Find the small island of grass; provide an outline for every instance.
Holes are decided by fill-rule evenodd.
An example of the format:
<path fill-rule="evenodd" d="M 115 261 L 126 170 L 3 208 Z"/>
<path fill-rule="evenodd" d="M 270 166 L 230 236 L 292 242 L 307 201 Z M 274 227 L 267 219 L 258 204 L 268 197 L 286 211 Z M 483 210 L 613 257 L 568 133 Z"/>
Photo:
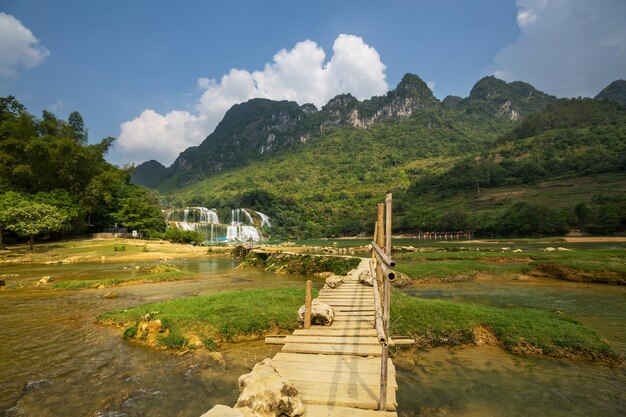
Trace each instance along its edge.
<path fill-rule="evenodd" d="M 558 313 L 535 309 L 490 307 L 441 301 L 417 299 L 394 290 L 391 315 L 393 319 L 392 334 L 412 336 L 420 348 L 469 344 L 486 341 L 513 353 L 530 353 L 556 357 L 581 358 L 613 362 L 620 360 L 619 356 L 594 332 L 581 324 Z M 97 318 L 99 323 L 124 327 L 124 338 L 143 342 L 154 347 L 173 348 L 201 348 L 216 349 L 217 343 L 259 339 L 269 334 L 288 333 L 299 327 L 295 313 L 304 301 L 304 290 L 298 288 L 280 289 L 246 290 L 179 299 L 167 302 L 146 304 L 125 310 L 107 312 Z"/>

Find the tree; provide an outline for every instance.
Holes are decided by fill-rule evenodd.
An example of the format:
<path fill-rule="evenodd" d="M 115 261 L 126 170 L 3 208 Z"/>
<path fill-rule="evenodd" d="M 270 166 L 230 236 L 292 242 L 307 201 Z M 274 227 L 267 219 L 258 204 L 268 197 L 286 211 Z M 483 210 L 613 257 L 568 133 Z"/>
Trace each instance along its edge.
<path fill-rule="evenodd" d="M 25 201 L 25 197 L 21 194 L 16 192 L 7 192 L 0 194 L 0 249 L 6 249 L 3 240 L 3 235 L 4 231 L 8 229 L 8 224 L 12 221 L 10 213 L 11 208 L 23 205 Z"/>
<path fill-rule="evenodd" d="M 69 115 L 68 120 L 68 124 L 72 130 L 72 137 L 75 142 L 80 145 L 83 146 L 87 145 L 88 139 L 87 131 L 84 125 L 83 119 L 80 113 L 75 111 Z"/>
<path fill-rule="evenodd" d="M 68 219 L 56 208 L 47 204 L 25 202 L 9 208 L 6 213 L 7 219 L 6 229 L 14 232 L 21 237 L 27 237 L 29 250 L 32 250 L 35 238 L 37 236 L 62 230 Z"/>

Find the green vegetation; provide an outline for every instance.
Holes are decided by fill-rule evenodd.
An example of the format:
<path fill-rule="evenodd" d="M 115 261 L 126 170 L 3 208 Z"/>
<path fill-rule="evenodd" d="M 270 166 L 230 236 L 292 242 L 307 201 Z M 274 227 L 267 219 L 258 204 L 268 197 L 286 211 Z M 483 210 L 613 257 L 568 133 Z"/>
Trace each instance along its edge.
<path fill-rule="evenodd" d="M 421 345 L 431 346 L 470 343 L 479 337 L 475 329 L 479 326 L 491 331 L 503 348 L 510 351 L 536 353 L 558 357 L 569 356 L 613 360 L 618 358 L 617 354 L 594 332 L 575 321 L 559 314 L 541 310 L 522 308 L 500 308 L 480 306 L 471 304 L 460 304 L 447 301 L 416 299 L 397 291 L 393 291 L 392 298 L 391 315 L 394 319 L 392 330 L 392 334 L 406 334 L 416 337 Z"/>
<path fill-rule="evenodd" d="M 415 337 L 422 346 L 451 345 L 474 342 L 476 337 L 475 330 L 478 325 L 490 330 L 505 349 L 515 352 L 531 352 L 554 356 L 571 356 L 592 358 L 614 359 L 618 356 L 592 331 L 573 320 L 554 313 L 533 309 L 488 307 L 412 298 L 395 290 L 392 299 L 393 334 L 406 334 Z M 304 301 L 304 291 L 300 289 L 270 289 L 266 290 L 247 290 L 147 304 L 129 309 L 104 313 L 97 318 L 98 322 L 127 326 L 124 332 L 125 337 L 136 337 L 138 322 L 160 319 L 162 323 L 161 333 L 168 336 L 157 337 L 158 344 L 174 348 L 183 346 L 193 337 L 200 337 L 206 347 L 213 350 L 217 347 L 217 341 L 232 341 L 258 339 L 271 332 L 290 332 L 299 326 L 295 313 Z"/>
<path fill-rule="evenodd" d="M 41 119 L 34 117 L 13 97 L 0 97 L 0 233 L 13 238 L 27 238 L 31 247 L 35 237 L 49 235 L 55 237 L 100 231 L 115 224 L 147 234 L 164 231 L 165 226 L 155 193 L 129 183 L 131 170 L 118 168 L 104 161 L 104 156 L 115 140 L 109 137 L 96 144 L 88 145 L 86 131 L 80 113 L 72 112 L 67 122 L 56 118 L 51 112 L 44 111 Z"/>
<path fill-rule="evenodd" d="M 151 269 L 141 271 L 136 275 L 132 277 L 98 279 L 80 280 L 72 280 L 55 282 L 52 288 L 56 289 L 75 290 L 90 288 L 102 288 L 116 286 L 134 282 L 156 282 L 181 280 L 189 277 L 189 273 L 183 272 L 176 269 L 172 270 L 167 266 L 161 267 L 160 265 Z"/>
<path fill-rule="evenodd" d="M 321 272 L 332 272 L 337 275 L 345 275 L 351 270 L 356 268 L 360 262 L 359 258 L 350 257 L 320 256 L 304 254 L 289 254 L 248 251 L 245 257 L 245 265 L 262 267 L 269 271 L 282 271 L 294 274 L 309 275 Z M 242 255 L 242 251 L 236 249 L 233 253 Z"/>
<path fill-rule="evenodd" d="M 549 252 L 536 249 L 526 250 L 520 253 L 514 253 L 510 251 L 486 250 L 478 251 L 474 250 L 442 251 L 422 253 L 403 253 L 394 258 L 398 263 L 396 269 L 416 280 L 432 280 L 455 281 L 471 279 L 479 272 L 492 276 L 505 276 L 514 277 L 520 274 L 538 274 L 573 281 L 610 283 L 615 284 L 626 284 L 626 254 L 623 249 L 593 249 Z"/>
<path fill-rule="evenodd" d="M 163 239 L 175 243 L 199 244 L 205 239 L 199 232 L 190 230 L 182 230 L 174 228 L 169 228 L 162 236 Z"/>
<path fill-rule="evenodd" d="M 596 234 L 610 234 L 626 231 L 626 158 L 626 109 L 615 103 L 586 99 L 560 100 L 541 95 L 525 83 L 506 84 L 493 78 L 479 81 L 470 97 L 449 105 L 431 102 L 417 84 L 415 96 L 429 103 L 406 119 L 382 119 L 366 129 L 353 128 L 340 123 L 332 128 L 316 130 L 308 141 L 252 158 L 247 165 L 209 173 L 198 168 L 189 179 L 171 178 L 160 185 L 160 190 L 171 194 L 164 196 L 162 202 L 165 206 L 248 207 L 266 213 L 273 219 L 272 238 L 307 238 L 328 236 L 371 234 L 376 204 L 388 190 L 394 192 L 394 232 L 472 230 L 476 236 L 560 236 L 573 228 Z M 365 115 L 368 106 L 392 105 L 388 97 L 376 105 L 373 100 L 360 103 L 353 98 L 341 96 L 328 104 L 340 114 L 352 106 Z M 498 108 L 508 101 L 526 118 L 517 123 L 498 115 Z"/>
<path fill-rule="evenodd" d="M 118 324 L 133 327 L 147 315 L 152 319 L 159 319 L 163 323 L 171 323 L 167 326 L 177 329 L 174 334 L 188 339 L 194 335 L 204 341 L 205 346 L 212 346 L 219 341 L 251 340 L 260 338 L 272 331 L 291 331 L 299 326 L 296 313 L 304 301 L 304 289 L 292 289 L 245 290 L 197 297 L 185 298 L 159 303 L 151 303 L 128 309 L 104 313 L 97 318 L 98 322 Z"/>

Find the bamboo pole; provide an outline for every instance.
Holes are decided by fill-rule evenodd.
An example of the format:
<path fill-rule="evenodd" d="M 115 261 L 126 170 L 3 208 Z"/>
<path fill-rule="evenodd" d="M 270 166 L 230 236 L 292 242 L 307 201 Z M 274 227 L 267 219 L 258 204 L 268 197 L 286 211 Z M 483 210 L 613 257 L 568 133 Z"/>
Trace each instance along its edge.
<path fill-rule="evenodd" d="M 384 204 L 380 202 L 377 206 L 377 220 L 376 224 L 377 228 L 376 233 L 376 244 L 380 247 L 384 245 Z M 379 288 L 379 292 L 382 289 L 383 279 L 382 271 L 379 263 L 377 261 L 376 273 L 376 277 Z"/>
<path fill-rule="evenodd" d="M 381 363 L 381 367 L 380 390 L 380 394 L 379 411 L 386 411 L 387 393 L 387 381 L 388 369 L 387 371 L 388 363 L 388 348 L 387 344 L 382 346 Z"/>
<path fill-rule="evenodd" d="M 384 332 L 385 327 L 384 326 L 383 317 L 382 313 L 381 300 L 377 285 L 373 285 L 374 296 L 375 312 L 375 327 L 377 335 L 378 340 L 380 344 L 384 345 L 388 344 L 388 339 Z M 370 271 L 374 270 L 372 267 L 375 261 L 370 261 Z"/>
<path fill-rule="evenodd" d="M 373 243 L 373 248 L 376 253 L 386 265 L 391 267 L 395 266 L 395 261 L 392 260 L 381 248 L 381 247 L 377 245 L 379 244 Z"/>
<path fill-rule="evenodd" d="M 305 300 L 305 307 L 304 322 L 304 326 L 303 324 L 304 329 L 309 329 L 311 326 L 311 320 L 312 298 L 312 283 L 311 279 L 306 281 Z"/>
<path fill-rule="evenodd" d="M 391 244 L 392 222 L 392 194 L 388 193 L 386 196 L 385 209 L 386 218 L 385 225 L 385 251 L 387 256 L 391 257 Z"/>

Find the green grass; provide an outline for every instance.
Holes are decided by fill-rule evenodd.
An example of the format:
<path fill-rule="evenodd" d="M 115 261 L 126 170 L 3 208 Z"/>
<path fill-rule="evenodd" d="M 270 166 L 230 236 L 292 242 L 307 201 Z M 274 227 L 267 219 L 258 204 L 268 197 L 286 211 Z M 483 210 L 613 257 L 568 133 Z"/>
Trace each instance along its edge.
<path fill-rule="evenodd" d="M 166 281 L 171 281 L 184 279 L 190 275 L 189 273 L 180 271 L 171 271 L 173 272 L 152 273 L 144 274 L 130 278 L 110 278 L 104 279 L 82 280 L 63 281 L 54 283 L 52 288 L 66 290 L 76 290 L 88 288 L 109 287 L 115 286 L 135 281 L 153 282 Z"/>
<path fill-rule="evenodd" d="M 416 280 L 433 279 L 445 279 L 472 276 L 479 272 L 491 275 L 506 275 L 528 273 L 547 264 L 558 265 L 577 271 L 594 273 L 599 276 L 603 273 L 626 277 L 626 250 L 620 249 L 584 249 L 561 252 L 557 251 L 551 252 L 540 251 L 536 248 L 519 253 L 496 251 L 471 251 L 467 250 L 459 251 L 453 247 L 446 251 L 406 253 L 400 254 L 394 258 L 398 264 L 395 268 Z M 597 279 L 601 282 L 606 282 L 606 279 Z"/>
<path fill-rule="evenodd" d="M 479 325 L 491 330 L 502 347 L 509 351 L 534 352 L 556 357 L 571 356 L 591 358 L 617 359 L 617 354 L 594 332 L 576 321 L 555 313 L 543 310 L 523 308 L 500 308 L 458 303 L 436 300 L 425 300 L 411 297 L 395 290 L 392 296 L 391 316 L 392 320 L 392 333 L 414 336 L 427 345 L 442 345 L 471 343 L 474 338 L 472 330 Z"/>
<path fill-rule="evenodd" d="M 501 308 L 413 298 L 395 290 L 392 296 L 392 334 L 413 335 L 420 343 L 430 346 L 472 343 L 473 339 L 473 329 L 477 326 L 482 326 L 491 330 L 504 348 L 510 351 L 534 352 L 552 356 L 571 356 L 591 358 L 618 359 L 617 354 L 593 332 L 575 321 L 556 313 L 536 309 L 516 308 Z M 127 326 L 125 335 L 132 338 L 137 332 L 137 324 L 147 315 L 152 319 L 161 319 L 164 328 L 169 330 L 157 339 L 159 344 L 172 348 L 182 348 L 192 336 L 198 336 L 207 349 L 215 350 L 218 342 L 257 339 L 271 332 L 288 332 L 300 327 L 296 317 L 297 309 L 304 303 L 304 289 L 282 289 L 244 290 L 142 305 L 130 309 L 107 312 L 96 318 L 100 322 Z"/>
<path fill-rule="evenodd" d="M 156 319 L 174 324 L 178 334 L 188 337 L 195 335 L 204 340 L 204 344 L 213 348 L 216 341 L 228 341 L 260 338 L 272 331 L 290 331 L 298 328 L 297 311 L 304 302 L 305 295 L 304 289 L 291 288 L 289 289 L 276 289 L 246 290 L 179 299 L 166 302 L 146 304 L 129 309 L 104 313 L 96 319 L 100 322 L 111 323 L 131 326 L 147 314 Z M 314 297 L 318 293 L 314 289 Z"/>
<path fill-rule="evenodd" d="M 516 274 L 527 272 L 528 268 L 524 263 L 491 263 L 486 261 L 472 260 L 440 260 L 438 261 L 417 261 L 398 263 L 395 269 L 408 275 L 414 279 L 420 280 L 432 278 L 437 279 L 451 279 L 461 277 L 472 278 L 476 273 L 481 272 L 493 275 Z"/>

